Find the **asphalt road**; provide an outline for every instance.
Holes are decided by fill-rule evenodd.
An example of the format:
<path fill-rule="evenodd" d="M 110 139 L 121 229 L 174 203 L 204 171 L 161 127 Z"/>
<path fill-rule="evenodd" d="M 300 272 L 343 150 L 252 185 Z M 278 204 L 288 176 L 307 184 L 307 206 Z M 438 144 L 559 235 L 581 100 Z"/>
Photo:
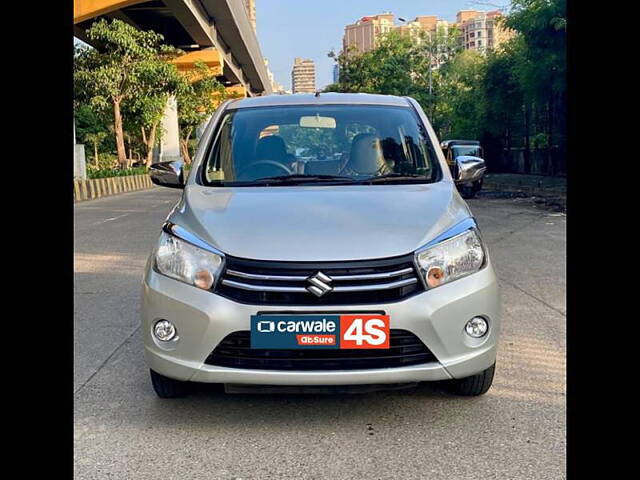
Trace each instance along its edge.
<path fill-rule="evenodd" d="M 426 384 L 411 390 L 351 395 L 269 395 L 221 394 L 205 386 L 186 399 L 164 401 L 154 395 L 144 361 L 139 328 L 139 300 L 143 267 L 164 219 L 180 194 L 174 190 L 158 188 L 76 204 L 75 210 L 75 396 L 75 479 L 423 479 L 565 479 L 565 215 L 543 210 L 526 199 L 481 198 L 470 201 L 500 278 L 504 308 L 502 335 L 493 387 L 486 395 L 476 398 L 457 398 Z"/>

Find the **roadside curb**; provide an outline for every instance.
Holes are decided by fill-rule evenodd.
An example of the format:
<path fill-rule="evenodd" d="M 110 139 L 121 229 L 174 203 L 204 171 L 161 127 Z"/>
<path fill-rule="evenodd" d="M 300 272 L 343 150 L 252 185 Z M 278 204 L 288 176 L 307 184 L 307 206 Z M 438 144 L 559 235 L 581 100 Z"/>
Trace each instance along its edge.
<path fill-rule="evenodd" d="M 73 180 L 74 203 L 135 191 L 147 189 L 153 187 L 150 177 L 146 173 L 141 175 L 134 175 L 82 180 Z"/>
<path fill-rule="evenodd" d="M 495 182 L 485 181 L 482 186 L 484 190 L 504 192 L 515 193 L 521 193 L 541 197 L 566 198 L 566 188 L 550 186 L 551 187 L 546 187 L 534 185 L 527 185 Z"/>

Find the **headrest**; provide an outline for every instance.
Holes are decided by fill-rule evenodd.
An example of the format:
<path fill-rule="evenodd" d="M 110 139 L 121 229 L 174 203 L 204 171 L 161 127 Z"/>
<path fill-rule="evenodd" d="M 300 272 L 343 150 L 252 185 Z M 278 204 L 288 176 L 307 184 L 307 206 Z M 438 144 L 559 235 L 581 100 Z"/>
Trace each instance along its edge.
<path fill-rule="evenodd" d="M 256 148 L 256 160 L 280 160 L 287 155 L 286 146 L 284 141 L 280 136 L 274 135 L 270 135 L 259 139 Z"/>
<path fill-rule="evenodd" d="M 346 168 L 352 170 L 357 174 L 366 175 L 373 175 L 378 174 L 388 167 L 387 163 L 384 158 L 381 142 L 377 136 L 367 133 L 363 133 L 355 136 L 352 143 L 350 156 Z"/>

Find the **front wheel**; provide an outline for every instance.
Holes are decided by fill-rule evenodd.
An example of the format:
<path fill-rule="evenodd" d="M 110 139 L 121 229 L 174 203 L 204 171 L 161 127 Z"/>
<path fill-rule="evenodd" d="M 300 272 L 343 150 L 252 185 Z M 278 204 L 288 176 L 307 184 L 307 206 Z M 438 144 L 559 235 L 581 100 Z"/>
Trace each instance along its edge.
<path fill-rule="evenodd" d="M 462 185 L 459 190 L 462 197 L 462 198 L 467 199 L 473 198 L 475 195 L 475 193 L 472 186 L 470 185 Z"/>
<path fill-rule="evenodd" d="M 462 185 L 459 188 L 461 195 L 464 199 L 470 199 L 475 197 L 477 193 L 481 190 L 483 182 L 483 178 L 482 180 L 475 181 L 470 184 Z"/>
<path fill-rule="evenodd" d="M 179 398 L 187 396 L 190 391 L 190 386 L 188 382 L 179 381 L 162 375 L 150 369 L 150 373 L 153 387 L 156 394 L 161 398 Z"/>
<path fill-rule="evenodd" d="M 481 179 L 474 182 L 473 183 L 472 187 L 473 189 L 474 195 L 478 193 L 482 188 L 483 182 L 483 178 L 481 178 Z"/>
<path fill-rule="evenodd" d="M 449 381 L 447 386 L 452 393 L 464 396 L 478 396 L 486 393 L 492 385 L 495 369 L 495 363 L 487 369 L 475 375 L 468 377 Z"/>

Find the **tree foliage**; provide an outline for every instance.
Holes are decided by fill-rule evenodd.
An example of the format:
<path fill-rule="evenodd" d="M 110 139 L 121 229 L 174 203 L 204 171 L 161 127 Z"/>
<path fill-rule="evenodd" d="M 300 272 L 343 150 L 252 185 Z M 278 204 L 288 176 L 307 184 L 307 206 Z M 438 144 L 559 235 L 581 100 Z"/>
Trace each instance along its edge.
<path fill-rule="evenodd" d="M 459 53 L 436 72 L 436 97 L 433 102 L 433 108 L 427 111 L 431 118 L 434 126 L 440 133 L 441 137 L 458 138 L 477 138 L 481 135 L 480 128 L 482 117 L 483 90 L 477 87 L 484 77 L 486 66 L 483 56 L 477 52 L 470 50 Z"/>
<path fill-rule="evenodd" d="M 77 102 L 74 109 L 75 133 L 77 143 L 90 143 L 87 137 L 89 135 L 103 132 L 106 136 L 101 144 L 106 150 L 115 152 L 115 141 L 113 137 L 112 120 L 113 116 L 111 111 L 98 111 L 86 103 Z"/>
<path fill-rule="evenodd" d="M 199 126 L 214 112 L 218 105 L 227 98 L 225 87 L 215 78 L 213 71 L 202 62 L 197 62 L 194 70 L 186 73 L 180 86 L 176 93 L 180 134 L 181 152 L 186 164 L 191 164 L 191 150 L 190 139 L 195 130 Z"/>
<path fill-rule="evenodd" d="M 336 91 L 353 91 L 394 95 L 409 95 L 424 103 L 430 103 L 433 92 L 433 73 L 439 64 L 443 63 L 455 55 L 458 49 L 456 43 L 457 29 L 451 29 L 447 32 L 440 30 L 431 36 L 422 31 L 414 37 L 394 30 L 382 37 L 377 48 L 359 55 L 354 49 L 342 53 L 337 57 L 332 53 L 339 65 L 340 75 L 340 83 L 329 86 Z"/>
<path fill-rule="evenodd" d="M 442 32 L 430 38 L 424 35 L 417 40 L 394 32 L 385 36 L 374 50 L 361 54 L 351 51 L 342 52 L 338 57 L 332 53 L 340 68 L 340 83 L 328 86 L 327 91 L 378 93 L 413 97 L 422 105 L 440 138 L 477 138 L 489 146 L 484 151 L 493 153 L 487 163 L 498 166 L 503 150 L 524 148 L 526 173 L 530 168 L 530 149 L 546 149 L 548 158 L 548 174 L 556 171 L 551 151 L 564 152 L 566 125 L 566 0 L 513 0 L 510 14 L 497 21 L 504 22 L 501 26 L 514 32 L 514 36 L 499 48 L 483 55 L 473 51 L 461 51 L 456 46 L 458 31 L 453 31 L 446 35 Z"/>
<path fill-rule="evenodd" d="M 520 56 L 515 71 L 524 91 L 530 100 L 545 99 L 550 90 L 561 95 L 566 89 L 566 0 L 513 0 L 513 10 L 505 20 L 505 25 L 521 34 L 517 38 Z"/>
<path fill-rule="evenodd" d="M 141 138 L 146 150 L 145 154 L 147 167 L 151 166 L 153 149 L 162 137 L 162 130 L 158 129 L 168 102 L 169 98 L 177 93 L 185 80 L 173 65 L 162 60 L 146 71 L 141 79 L 142 87 L 146 93 L 142 95 L 137 95 L 128 102 L 125 110 L 127 116 L 133 124 L 129 131 L 136 132 L 141 131 Z"/>
<path fill-rule="evenodd" d="M 97 167 L 99 164 L 99 158 L 98 147 L 107 136 L 107 133 L 103 131 L 97 131 L 99 132 L 85 134 L 85 139 L 93 144 L 94 148 L 94 165 Z"/>
<path fill-rule="evenodd" d="M 142 123 L 148 126 L 157 123 L 159 105 L 176 86 L 179 80 L 177 69 L 167 61 L 179 53 L 179 51 L 162 43 L 163 36 L 154 32 L 139 30 L 126 23 L 116 19 L 109 21 L 102 19 L 93 24 L 85 33 L 98 47 L 75 46 L 75 70 L 74 75 L 75 97 L 79 102 L 85 102 L 98 111 L 112 111 L 117 153 L 120 165 L 128 165 L 125 148 L 123 122 L 123 109 L 138 113 Z"/>

